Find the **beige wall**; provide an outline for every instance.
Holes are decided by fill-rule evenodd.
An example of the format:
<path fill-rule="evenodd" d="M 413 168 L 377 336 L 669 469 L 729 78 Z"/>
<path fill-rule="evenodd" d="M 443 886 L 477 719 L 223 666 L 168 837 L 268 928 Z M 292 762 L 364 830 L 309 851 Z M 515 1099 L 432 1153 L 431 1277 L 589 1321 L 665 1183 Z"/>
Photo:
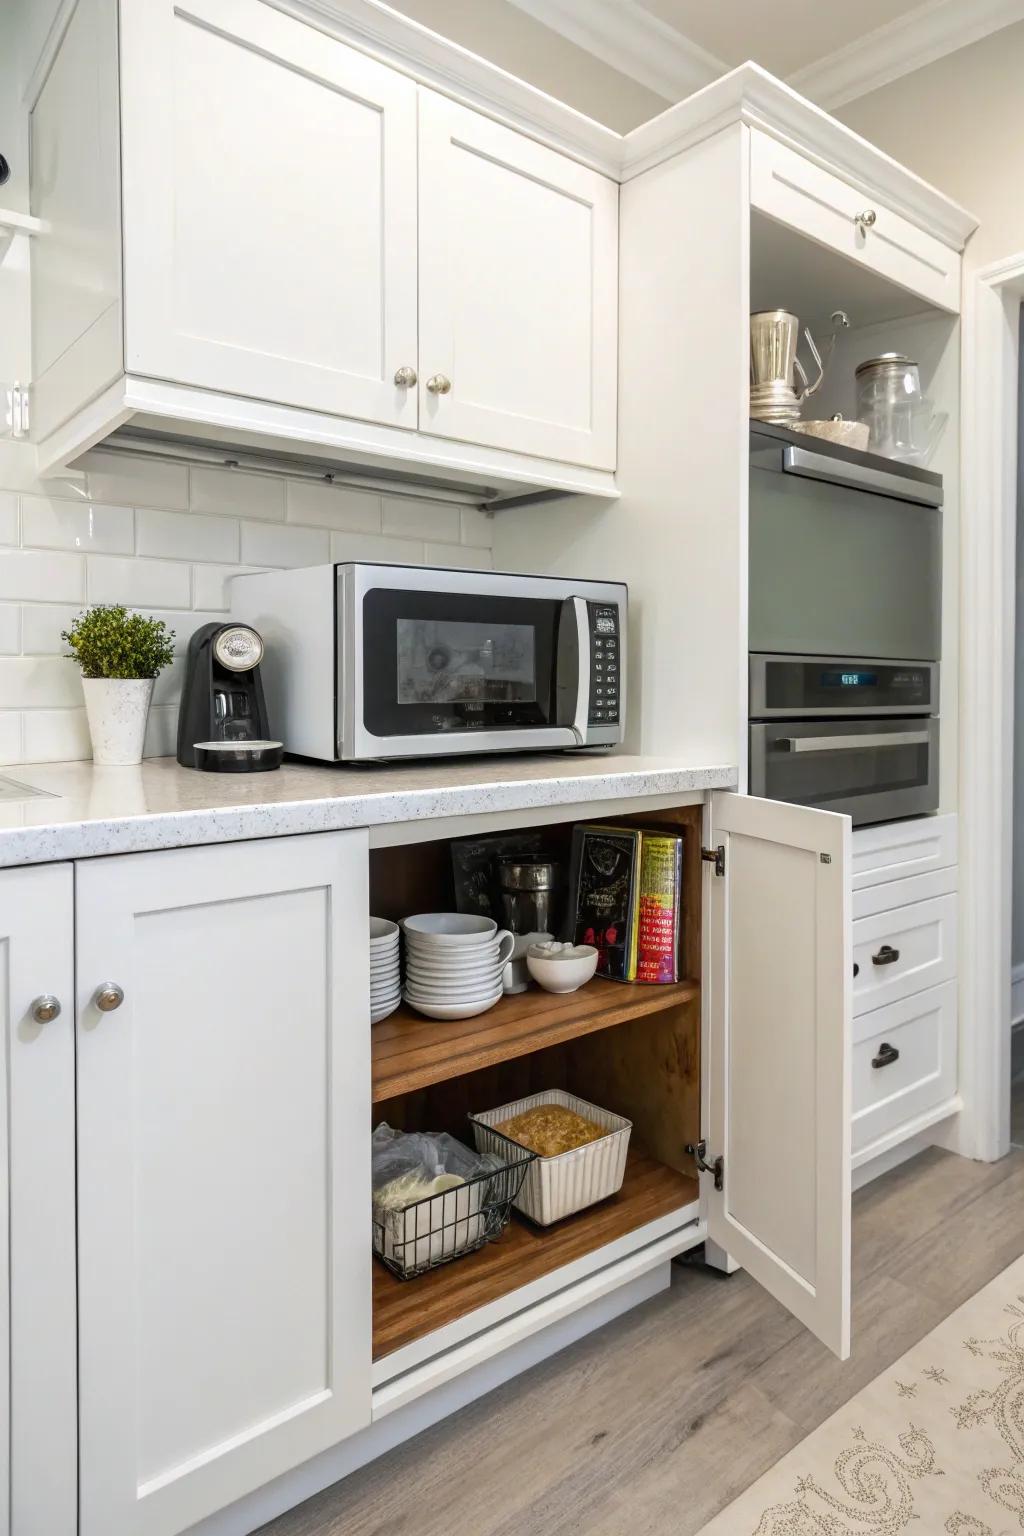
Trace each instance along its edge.
<path fill-rule="evenodd" d="M 617 131 L 625 132 L 663 111 L 669 103 L 637 82 L 621 74 L 505 0 L 387 0 L 393 8 Z"/>
<path fill-rule="evenodd" d="M 1024 126 L 1021 119 L 1022 85 L 1024 78 L 1024 21 L 1007 28 L 839 109 L 834 115 L 967 208 L 981 221 L 968 249 L 969 262 L 976 266 L 1024 250 Z"/>

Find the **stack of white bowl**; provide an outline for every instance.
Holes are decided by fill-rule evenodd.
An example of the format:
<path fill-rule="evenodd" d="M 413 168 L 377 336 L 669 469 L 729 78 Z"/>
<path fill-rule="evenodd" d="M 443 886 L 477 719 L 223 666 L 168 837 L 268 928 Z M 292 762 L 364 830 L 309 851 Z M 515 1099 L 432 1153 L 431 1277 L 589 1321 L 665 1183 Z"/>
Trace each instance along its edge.
<path fill-rule="evenodd" d="M 375 917 L 370 917 L 370 966 L 371 1022 L 376 1023 L 394 1012 L 401 1000 L 400 955 L 400 932 L 397 923 Z"/>
<path fill-rule="evenodd" d="M 456 1019 L 470 1017 L 492 1008 L 502 996 L 502 974 L 515 943 L 512 933 L 497 928 L 495 921 L 483 916 L 453 913 L 418 914 L 403 920 L 406 951 L 406 971 L 405 1000 L 419 1012 L 434 1019 Z"/>

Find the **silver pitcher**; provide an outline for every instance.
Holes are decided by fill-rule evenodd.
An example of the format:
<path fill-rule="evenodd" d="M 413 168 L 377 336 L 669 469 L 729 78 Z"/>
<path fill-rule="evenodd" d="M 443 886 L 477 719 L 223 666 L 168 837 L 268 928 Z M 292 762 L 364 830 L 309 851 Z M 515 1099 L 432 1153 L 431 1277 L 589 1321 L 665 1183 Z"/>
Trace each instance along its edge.
<path fill-rule="evenodd" d="M 752 313 L 750 319 L 750 417 L 775 424 L 788 424 L 799 419 L 802 402 L 817 391 L 824 379 L 825 365 L 812 335 L 805 326 L 804 336 L 818 373 L 812 384 L 797 354 L 801 323 L 796 315 L 782 308 Z"/>

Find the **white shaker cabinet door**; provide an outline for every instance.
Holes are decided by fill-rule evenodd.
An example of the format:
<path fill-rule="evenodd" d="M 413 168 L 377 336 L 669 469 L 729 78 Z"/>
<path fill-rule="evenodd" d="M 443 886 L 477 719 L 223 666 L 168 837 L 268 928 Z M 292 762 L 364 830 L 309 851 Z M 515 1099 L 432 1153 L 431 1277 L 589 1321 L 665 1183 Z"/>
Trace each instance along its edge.
<path fill-rule="evenodd" d="M 526 137 L 426 89 L 419 90 L 419 242 L 420 428 L 435 435 L 608 470 L 616 462 L 618 187 L 611 181 Z"/>
<path fill-rule="evenodd" d="M 97 859 L 77 865 L 78 1125 L 81 1536 L 172 1536 L 368 1424 L 370 1418 L 371 1312 L 367 840 L 354 831 Z"/>
<path fill-rule="evenodd" d="M 417 418 L 416 390 L 393 382 L 397 369 L 416 366 L 416 86 L 407 78 L 259 0 L 121 0 L 122 146 L 126 299 L 126 359 L 128 372 L 414 429 Z"/>
<path fill-rule="evenodd" d="M 4 1036 L 0 1059 L 0 1317 L 0 1533 L 4 1536 L 77 1536 L 77 1504 L 73 924 L 73 872 L 70 863 L 0 871 L 0 1019 Z"/>
<path fill-rule="evenodd" d="M 724 848 L 724 876 L 705 864 L 710 916 L 706 973 L 709 1013 L 709 1065 L 708 1154 L 724 1158 L 721 1190 L 706 1178 L 709 1235 L 843 1360 L 849 1355 L 851 1178 L 851 1018 L 850 819 L 833 813 L 732 794 L 712 796 L 711 831 L 713 846 Z"/>

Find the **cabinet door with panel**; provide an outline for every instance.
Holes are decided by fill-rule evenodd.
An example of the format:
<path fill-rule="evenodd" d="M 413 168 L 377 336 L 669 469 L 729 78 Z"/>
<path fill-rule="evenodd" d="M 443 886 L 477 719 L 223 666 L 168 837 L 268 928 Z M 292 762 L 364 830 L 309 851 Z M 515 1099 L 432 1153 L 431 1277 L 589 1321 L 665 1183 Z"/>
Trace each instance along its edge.
<path fill-rule="evenodd" d="M 366 1195 L 369 1184 L 368 854 L 366 832 L 354 831 L 97 859 L 77 865 L 78 1129 L 81 1536 L 172 1536 L 370 1423 L 371 1263 Z"/>
<path fill-rule="evenodd" d="M 306 408 L 413 428 L 417 421 L 417 390 L 394 376 L 416 366 L 416 87 L 410 79 L 258 0 L 149 0 L 121 6 L 122 155 L 127 369 L 131 372 Z"/>
<path fill-rule="evenodd" d="M 710 814 L 712 846 L 722 849 L 724 872 L 719 876 L 707 865 L 705 984 L 708 1010 L 707 1123 L 708 1157 L 722 1157 L 721 1177 L 707 1181 L 708 1235 L 839 1356 L 847 1358 L 850 1344 L 851 1105 L 851 821 L 844 815 L 737 795 L 714 794 Z"/>
<path fill-rule="evenodd" d="M 76 1536 L 77 1494 L 73 936 L 73 870 L 69 863 L 0 871 L 0 1023 L 4 1037 L 0 1058 L 0 1296 L 0 1533 L 4 1536 Z"/>
<path fill-rule="evenodd" d="M 420 428 L 436 435 L 609 470 L 616 462 L 618 188 L 613 182 L 526 137 L 424 88 L 419 93 L 419 286 Z"/>

